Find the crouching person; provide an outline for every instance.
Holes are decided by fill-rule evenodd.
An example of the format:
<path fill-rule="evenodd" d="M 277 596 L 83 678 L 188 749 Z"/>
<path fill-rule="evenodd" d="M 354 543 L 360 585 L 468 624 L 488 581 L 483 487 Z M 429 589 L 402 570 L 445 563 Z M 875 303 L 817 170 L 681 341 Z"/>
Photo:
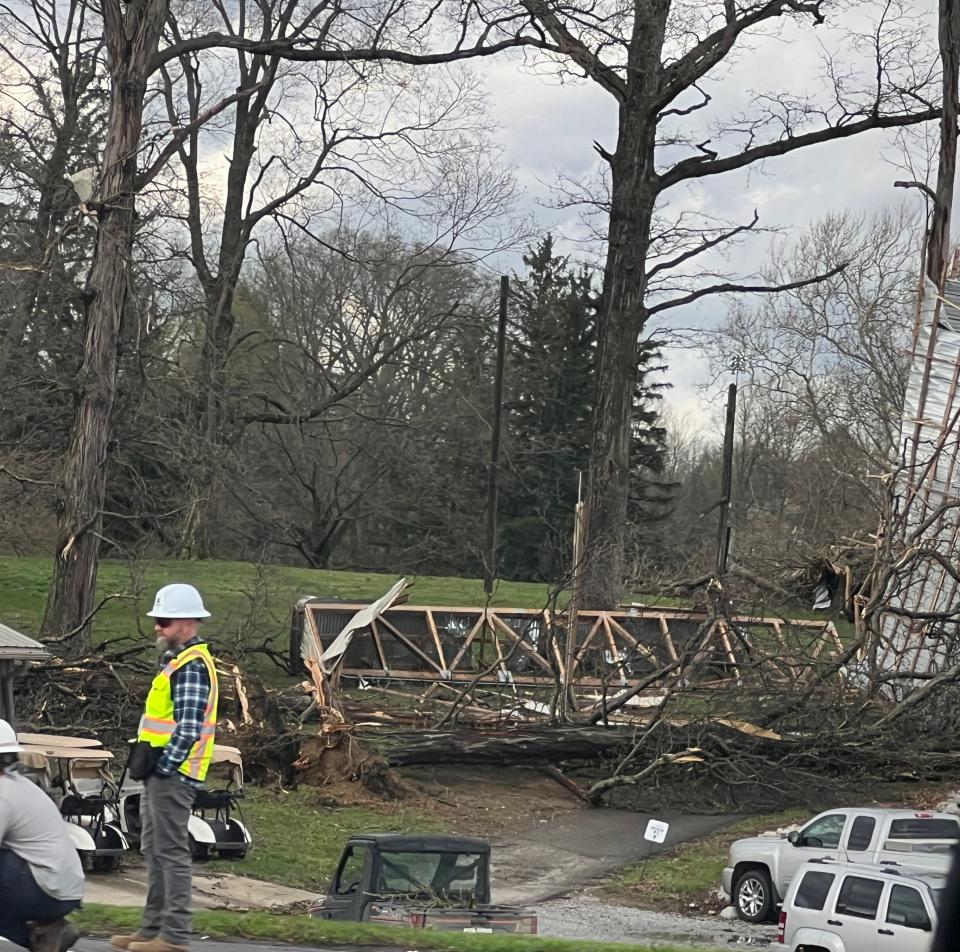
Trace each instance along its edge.
<path fill-rule="evenodd" d="M 39 952 L 65 952 L 78 937 L 77 930 L 63 918 L 80 905 L 84 889 L 84 878 L 81 861 L 66 831 L 64 822 L 56 806 L 46 793 L 19 772 L 17 761 L 22 749 L 10 724 L 0 719 L 0 935 L 17 945 Z"/>

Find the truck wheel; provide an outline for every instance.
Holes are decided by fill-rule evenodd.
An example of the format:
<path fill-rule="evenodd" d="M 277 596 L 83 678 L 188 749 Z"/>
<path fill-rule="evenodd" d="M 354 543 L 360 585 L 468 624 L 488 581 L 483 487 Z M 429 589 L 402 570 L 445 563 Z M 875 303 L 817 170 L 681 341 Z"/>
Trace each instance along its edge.
<path fill-rule="evenodd" d="M 761 923 L 769 921 L 772 917 L 775 906 L 772 886 L 769 874 L 766 869 L 750 869 L 739 876 L 734 887 L 734 904 L 738 915 L 741 920 L 753 923 Z"/>

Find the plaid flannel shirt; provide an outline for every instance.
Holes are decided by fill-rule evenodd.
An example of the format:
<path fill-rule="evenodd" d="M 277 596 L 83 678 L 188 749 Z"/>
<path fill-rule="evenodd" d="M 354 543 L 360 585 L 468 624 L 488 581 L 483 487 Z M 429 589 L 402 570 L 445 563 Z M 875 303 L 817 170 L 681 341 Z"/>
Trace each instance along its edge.
<path fill-rule="evenodd" d="M 200 659 L 189 662 L 175 672 L 171 680 L 171 689 L 174 708 L 174 715 L 177 725 L 156 766 L 155 772 L 164 776 L 173 775 L 188 756 L 193 745 L 200 739 L 206 706 L 211 688 L 210 680 L 205 664 Z M 161 659 L 161 668 L 186 648 L 201 643 L 201 638 L 193 638 L 174 651 L 165 652 Z M 187 782 L 196 783 L 189 778 L 183 777 Z"/>

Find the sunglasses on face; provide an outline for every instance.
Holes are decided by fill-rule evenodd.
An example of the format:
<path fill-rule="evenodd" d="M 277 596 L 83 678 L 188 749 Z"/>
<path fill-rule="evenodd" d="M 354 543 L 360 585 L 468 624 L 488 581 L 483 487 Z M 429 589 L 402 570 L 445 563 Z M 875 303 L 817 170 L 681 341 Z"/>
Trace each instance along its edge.
<path fill-rule="evenodd" d="M 157 618 L 153 620 L 157 627 L 164 629 L 168 628 L 172 626 L 176 623 L 176 619 Z"/>

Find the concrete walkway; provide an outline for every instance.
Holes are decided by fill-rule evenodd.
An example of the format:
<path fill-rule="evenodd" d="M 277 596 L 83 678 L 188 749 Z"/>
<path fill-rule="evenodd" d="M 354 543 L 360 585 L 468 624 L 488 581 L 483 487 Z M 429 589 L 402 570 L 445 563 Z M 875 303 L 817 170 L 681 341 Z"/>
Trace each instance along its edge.
<path fill-rule="evenodd" d="M 207 939 L 201 936 L 194 936 L 190 948 L 204 952 L 238 952 L 241 948 L 247 952 L 277 952 L 282 949 L 286 952 L 299 952 L 300 947 L 277 944 L 260 943 L 246 939 L 238 939 L 230 942 Z M 72 952 L 112 952 L 107 940 L 83 938 L 74 945 Z M 313 946 L 302 952 L 361 952 L 360 948 L 352 946 L 337 945 L 333 946 Z M 405 946 L 396 947 L 382 947 L 362 946 L 362 952 L 409 952 Z M 0 939 L 0 948 L 18 950 L 16 946 L 4 944 Z"/>
<path fill-rule="evenodd" d="M 228 873 L 205 874 L 202 865 L 194 867 L 193 884 L 193 908 L 198 909 L 222 909 L 267 911 L 318 898 L 316 893 Z M 147 884 L 146 868 L 142 866 L 131 866 L 112 874 L 92 874 L 87 876 L 85 900 L 90 903 L 132 907 L 142 907 L 146 894 Z"/>

